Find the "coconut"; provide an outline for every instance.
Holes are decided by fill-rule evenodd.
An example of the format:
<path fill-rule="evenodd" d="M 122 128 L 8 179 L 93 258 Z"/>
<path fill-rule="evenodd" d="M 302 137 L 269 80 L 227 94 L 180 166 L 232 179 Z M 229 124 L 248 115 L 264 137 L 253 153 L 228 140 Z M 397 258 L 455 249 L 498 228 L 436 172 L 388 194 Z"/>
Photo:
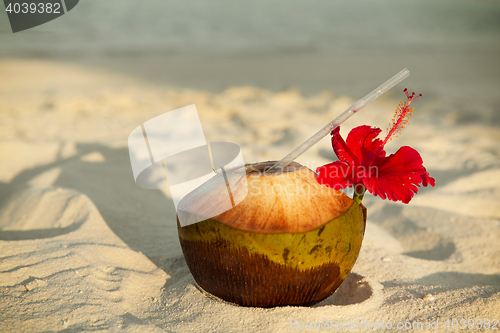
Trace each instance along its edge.
<path fill-rule="evenodd" d="M 228 172 L 216 177 L 226 177 L 227 187 L 216 181 L 206 183 L 185 197 L 179 205 L 178 214 L 194 214 L 210 217 L 200 222 L 183 227 L 178 223 L 179 238 L 186 262 L 196 282 L 201 289 L 226 301 L 245 306 L 269 307 L 283 305 L 312 305 L 331 295 L 341 284 L 353 267 L 360 251 L 366 224 L 366 210 L 343 193 L 318 183 L 314 172 L 296 162 L 281 170 L 268 170 L 275 162 L 264 162 L 247 165 L 242 174 Z M 239 204 L 221 214 L 212 217 L 211 213 L 221 196 L 229 188 L 233 189 L 231 194 Z"/>

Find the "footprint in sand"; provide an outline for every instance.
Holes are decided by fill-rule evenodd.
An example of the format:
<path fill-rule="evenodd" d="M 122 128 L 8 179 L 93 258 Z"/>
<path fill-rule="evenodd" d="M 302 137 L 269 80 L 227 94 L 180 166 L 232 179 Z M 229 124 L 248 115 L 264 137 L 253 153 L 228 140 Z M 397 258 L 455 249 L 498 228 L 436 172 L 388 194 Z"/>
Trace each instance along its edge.
<path fill-rule="evenodd" d="M 433 222 L 424 216 L 431 217 L 433 221 L 436 219 L 436 214 L 426 214 L 429 208 L 411 207 L 403 206 L 399 204 L 385 203 L 379 203 L 369 211 L 369 220 L 389 233 L 399 244 L 393 247 L 401 254 L 420 259 L 441 261 L 450 258 L 456 251 L 455 242 L 430 226 Z"/>
<path fill-rule="evenodd" d="M 80 228 L 87 219 L 89 213 L 92 209 L 92 205 L 89 199 L 84 195 L 80 193 L 66 189 L 54 187 L 29 187 L 29 188 L 15 194 L 5 201 L 0 208 L 0 240 L 25 240 L 49 238 L 72 232 Z"/>

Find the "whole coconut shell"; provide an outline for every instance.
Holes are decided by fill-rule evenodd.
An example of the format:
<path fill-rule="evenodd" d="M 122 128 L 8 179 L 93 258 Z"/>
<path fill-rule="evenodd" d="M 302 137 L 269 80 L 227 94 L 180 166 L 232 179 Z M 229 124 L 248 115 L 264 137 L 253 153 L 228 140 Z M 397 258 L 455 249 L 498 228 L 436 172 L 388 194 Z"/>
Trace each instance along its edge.
<path fill-rule="evenodd" d="M 221 214 L 185 227 L 178 226 L 180 243 L 188 266 L 197 284 L 205 291 L 229 302 L 247 306 L 309 305 L 320 301 L 333 293 L 351 270 L 358 256 L 364 234 L 366 219 L 366 210 L 342 193 L 318 183 L 314 172 L 296 162 L 283 170 L 267 171 L 275 162 L 266 162 L 248 165 L 243 169 L 228 171 L 224 175 L 231 186 L 213 186 L 208 182 L 188 195 L 179 205 L 179 214 L 194 214 L 211 217 L 210 211 L 219 198 L 230 187 L 233 197 L 247 195 L 239 204 Z"/>

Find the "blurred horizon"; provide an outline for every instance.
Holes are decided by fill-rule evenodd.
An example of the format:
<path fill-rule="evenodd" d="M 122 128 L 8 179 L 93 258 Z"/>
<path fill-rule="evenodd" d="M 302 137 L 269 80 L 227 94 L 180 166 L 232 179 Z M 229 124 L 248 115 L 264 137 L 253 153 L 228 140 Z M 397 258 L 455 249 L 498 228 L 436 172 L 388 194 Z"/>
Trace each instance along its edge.
<path fill-rule="evenodd" d="M 324 0 L 275 2 L 262 0 L 233 2 L 225 0 L 204 1 L 200 0 L 182 2 L 173 0 L 140 2 L 130 0 L 112 1 L 86 0 L 80 1 L 75 10 L 57 19 L 35 28 L 12 34 L 5 11 L 0 16 L 0 29 L 2 41 L 0 56 L 71 57 L 88 57 L 195 54 L 202 55 L 215 55 L 297 53 L 323 53 L 346 54 L 358 51 L 381 52 L 461 52 L 479 48 L 485 51 L 500 52 L 500 43 L 491 43 L 494 39 L 500 42 L 500 2 L 442 0 L 412 0 L 403 2 L 395 0 L 380 0 L 376 2 L 368 0 L 328 2 Z"/>

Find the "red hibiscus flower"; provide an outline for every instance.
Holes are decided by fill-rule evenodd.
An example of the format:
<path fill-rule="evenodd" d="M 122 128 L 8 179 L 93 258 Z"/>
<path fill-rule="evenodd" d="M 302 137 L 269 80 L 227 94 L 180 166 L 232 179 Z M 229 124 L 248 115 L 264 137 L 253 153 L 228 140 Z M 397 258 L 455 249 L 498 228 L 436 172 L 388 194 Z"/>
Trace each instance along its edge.
<path fill-rule="evenodd" d="M 417 192 L 420 185 L 425 187 L 429 185 L 434 186 L 435 180 L 431 178 L 423 165 L 422 159 L 419 153 L 411 147 L 403 146 L 394 154 L 387 156 L 384 147 L 388 140 L 408 124 L 408 119 L 414 109 L 409 109 L 410 102 L 417 98 L 414 93 L 410 96 L 405 88 L 404 92 L 408 99 L 408 103 L 401 103 L 398 107 L 391 127 L 384 141 L 377 138 L 382 130 L 365 125 L 352 129 L 345 142 L 340 135 L 338 127 L 332 131 L 332 147 L 340 160 L 317 168 L 318 182 L 337 189 L 341 189 L 354 186 L 354 198 L 359 204 L 366 190 L 384 199 L 409 203 L 413 196 Z"/>

